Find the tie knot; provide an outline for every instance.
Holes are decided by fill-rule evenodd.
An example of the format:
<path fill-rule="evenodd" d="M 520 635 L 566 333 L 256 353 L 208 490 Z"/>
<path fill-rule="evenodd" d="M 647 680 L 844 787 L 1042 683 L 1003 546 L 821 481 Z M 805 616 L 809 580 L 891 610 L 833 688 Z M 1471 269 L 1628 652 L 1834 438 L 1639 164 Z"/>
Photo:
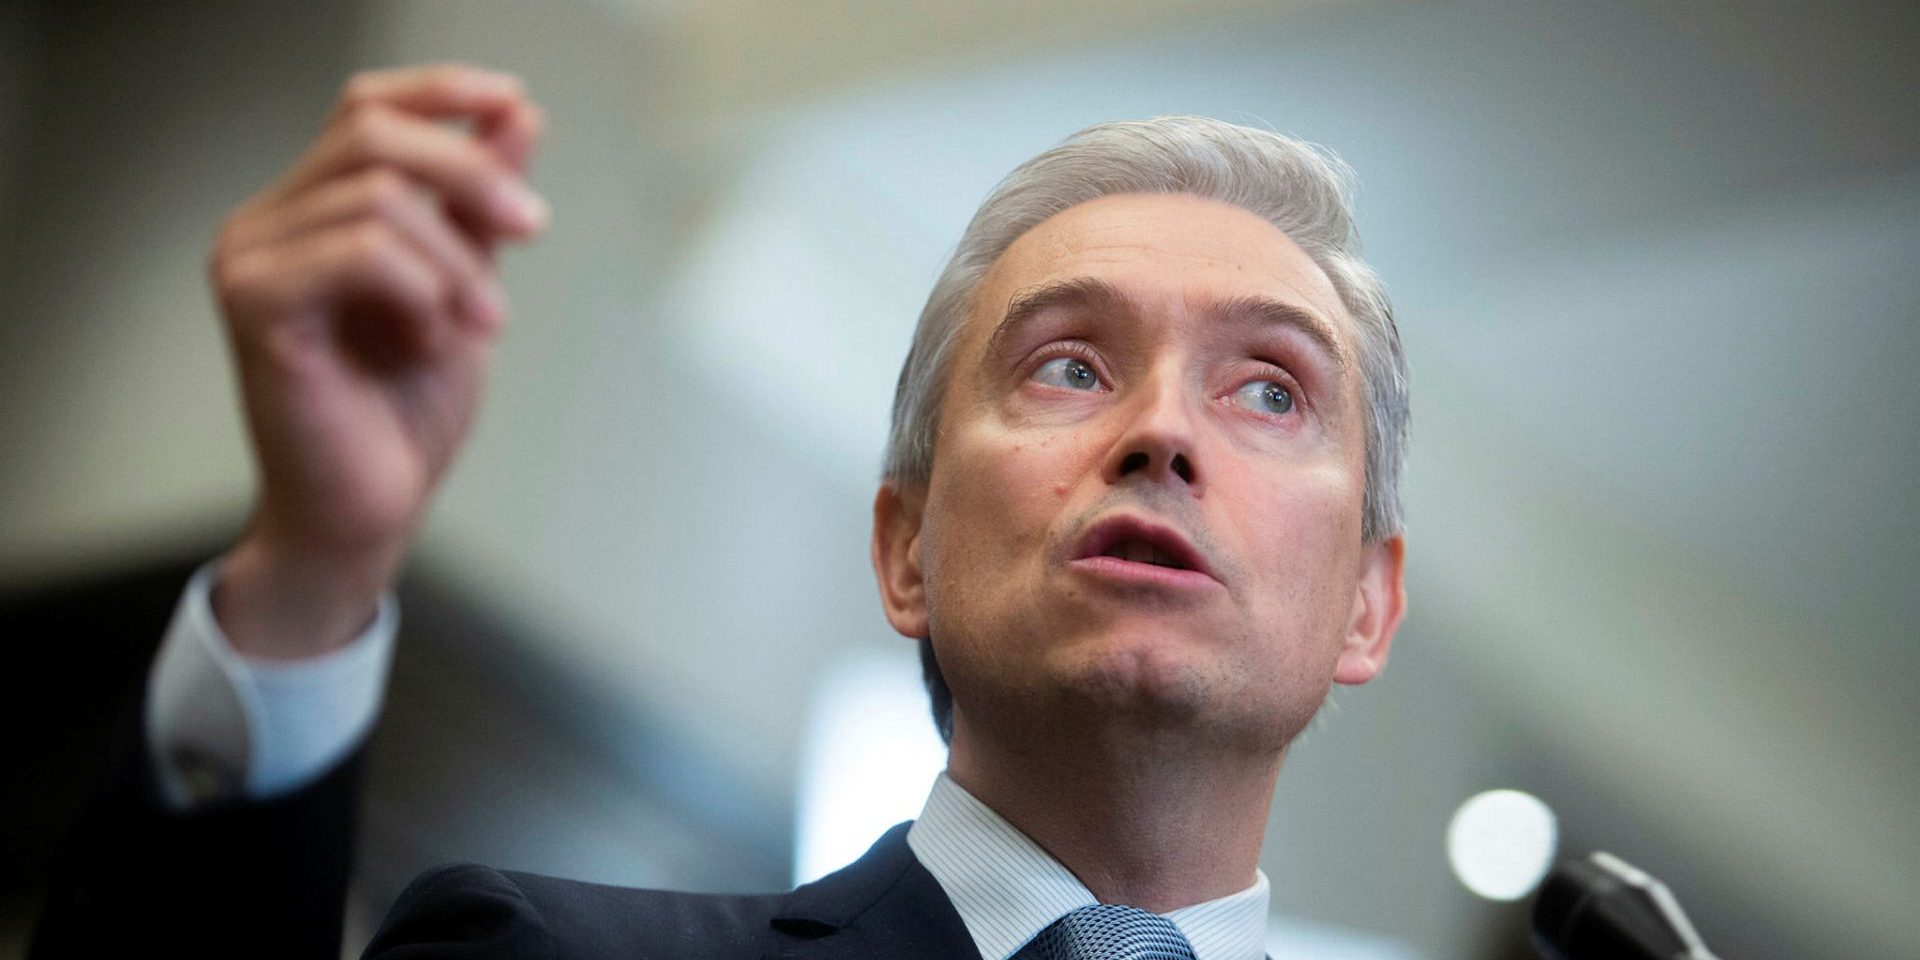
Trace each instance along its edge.
<path fill-rule="evenodd" d="M 1036 949 L 1031 955 L 1038 960 L 1196 960 L 1189 941 L 1169 919 L 1138 908 L 1116 904 L 1098 904 L 1073 910 L 1042 931 L 1035 940 Z"/>

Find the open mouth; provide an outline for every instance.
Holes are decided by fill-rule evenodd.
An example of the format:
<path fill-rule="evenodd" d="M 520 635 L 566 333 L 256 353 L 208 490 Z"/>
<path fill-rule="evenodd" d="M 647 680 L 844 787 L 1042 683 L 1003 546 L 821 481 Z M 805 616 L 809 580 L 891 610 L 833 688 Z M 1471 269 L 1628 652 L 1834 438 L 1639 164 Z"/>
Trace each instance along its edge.
<path fill-rule="evenodd" d="M 1116 543 L 1102 551 L 1101 556 L 1113 557 L 1132 562 L 1145 563 L 1177 569 L 1189 569 L 1187 565 L 1171 552 L 1163 549 L 1146 540 L 1130 538 Z"/>
<path fill-rule="evenodd" d="M 1176 530 L 1138 517 L 1120 516 L 1098 522 L 1084 535 L 1074 556 L 1079 561 L 1124 562 L 1118 569 L 1147 567 L 1202 575 L 1213 580 L 1212 573 L 1199 551 Z"/>

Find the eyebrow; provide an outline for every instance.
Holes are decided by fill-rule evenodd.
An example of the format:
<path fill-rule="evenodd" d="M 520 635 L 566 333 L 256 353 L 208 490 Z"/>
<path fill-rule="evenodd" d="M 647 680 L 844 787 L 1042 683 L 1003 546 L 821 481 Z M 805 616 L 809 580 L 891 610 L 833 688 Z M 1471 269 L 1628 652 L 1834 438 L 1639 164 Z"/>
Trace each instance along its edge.
<path fill-rule="evenodd" d="M 988 350 L 1038 315 L 1051 309 L 1083 309 L 1131 315 L 1140 313 L 1137 302 L 1113 284 L 1097 278 L 1083 277 L 1044 282 L 1016 293 L 1010 301 L 1006 313 L 988 339 Z M 1343 374 L 1350 365 L 1330 324 L 1316 313 L 1297 305 L 1259 295 L 1240 296 L 1210 307 L 1207 313 L 1223 320 L 1292 329 L 1305 336 Z"/>
<path fill-rule="evenodd" d="M 990 336 L 987 344 L 989 352 L 1002 340 L 1043 312 L 1055 309 L 1082 309 L 1103 312 L 1132 314 L 1136 312 L 1134 302 L 1116 287 L 1105 281 L 1089 277 L 1079 277 L 1045 282 L 1016 292 L 1010 301 L 1004 316 Z"/>
<path fill-rule="evenodd" d="M 1247 318 L 1257 325 L 1289 328 L 1297 331 L 1314 343 L 1339 372 L 1344 373 L 1349 369 L 1348 359 L 1329 323 L 1317 313 L 1295 304 L 1255 295 L 1235 298 L 1215 308 L 1220 315 L 1232 319 Z"/>

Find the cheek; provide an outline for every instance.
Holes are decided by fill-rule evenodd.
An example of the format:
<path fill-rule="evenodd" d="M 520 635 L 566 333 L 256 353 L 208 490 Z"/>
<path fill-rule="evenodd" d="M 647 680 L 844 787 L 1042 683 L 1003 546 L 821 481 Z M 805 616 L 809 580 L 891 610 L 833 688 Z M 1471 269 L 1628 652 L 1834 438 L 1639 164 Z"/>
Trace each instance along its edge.
<path fill-rule="evenodd" d="M 1023 537 L 1042 535 L 1047 531 L 1036 521 L 1052 518 L 1084 472 L 1091 453 L 1072 430 L 1014 430 L 991 425 L 982 425 L 943 439 L 951 441 L 935 474 L 934 493 L 943 495 L 943 509 L 947 522 L 961 524 L 974 537 L 998 533 Z"/>
<path fill-rule="evenodd" d="M 1072 431 L 1012 430 L 989 423 L 977 423 L 943 434 L 929 493 L 922 547 L 930 601 L 945 605 L 950 613 L 985 590 L 1002 600 L 1015 599 L 1007 584 L 1033 579 L 1061 520 L 1089 455 L 1083 440 L 1077 444 Z"/>
<path fill-rule="evenodd" d="M 1318 633 L 1331 623 L 1336 631 L 1342 629 L 1352 601 L 1361 537 L 1361 495 L 1349 472 L 1329 464 L 1296 470 L 1283 479 L 1268 479 L 1241 504 L 1240 516 L 1251 520 L 1234 526 L 1246 539 L 1243 554 L 1256 568 L 1248 572 L 1261 587 L 1259 603 L 1273 606 L 1283 619 L 1312 621 L 1301 626 Z"/>

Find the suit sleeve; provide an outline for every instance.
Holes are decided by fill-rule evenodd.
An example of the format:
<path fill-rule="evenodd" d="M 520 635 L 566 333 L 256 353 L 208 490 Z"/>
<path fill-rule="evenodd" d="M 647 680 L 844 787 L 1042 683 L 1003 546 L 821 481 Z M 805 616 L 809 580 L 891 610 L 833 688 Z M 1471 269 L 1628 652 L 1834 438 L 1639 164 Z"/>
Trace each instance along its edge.
<path fill-rule="evenodd" d="M 359 753 L 302 789 L 265 801 L 215 805 L 187 812 L 173 812 L 165 804 L 147 763 L 136 711 L 122 721 L 110 781 L 75 826 L 56 872 L 28 955 L 34 959 L 153 955 L 174 946 L 205 957 L 260 955 L 334 960 L 338 957 L 354 829 L 355 800 L 362 761 Z"/>
<path fill-rule="evenodd" d="M 224 689 L 216 672 L 211 684 L 168 683 L 168 670 L 208 660 L 209 642 L 224 643 L 206 608 L 206 567 L 183 596 L 156 662 L 117 724 L 105 783 L 75 824 L 56 868 L 29 953 L 34 959 L 146 954 L 177 946 L 205 956 L 256 955 L 338 958 L 365 728 L 320 743 L 284 718 L 314 716 L 299 699 L 322 687 L 309 678 L 341 674 L 339 662 L 299 677 L 267 676 L 264 683 L 239 662 L 241 685 Z M 277 763 L 261 744 L 290 741 L 305 749 L 277 753 L 302 759 L 300 764 Z M 211 758 L 197 779 L 179 776 L 182 757 Z M 262 761 L 283 774 L 261 783 Z M 374 684 L 384 681 L 385 655 L 380 650 Z M 391 647 L 391 616 L 386 616 L 384 644 Z M 182 779 L 197 780 L 200 788 L 182 791 Z"/>

